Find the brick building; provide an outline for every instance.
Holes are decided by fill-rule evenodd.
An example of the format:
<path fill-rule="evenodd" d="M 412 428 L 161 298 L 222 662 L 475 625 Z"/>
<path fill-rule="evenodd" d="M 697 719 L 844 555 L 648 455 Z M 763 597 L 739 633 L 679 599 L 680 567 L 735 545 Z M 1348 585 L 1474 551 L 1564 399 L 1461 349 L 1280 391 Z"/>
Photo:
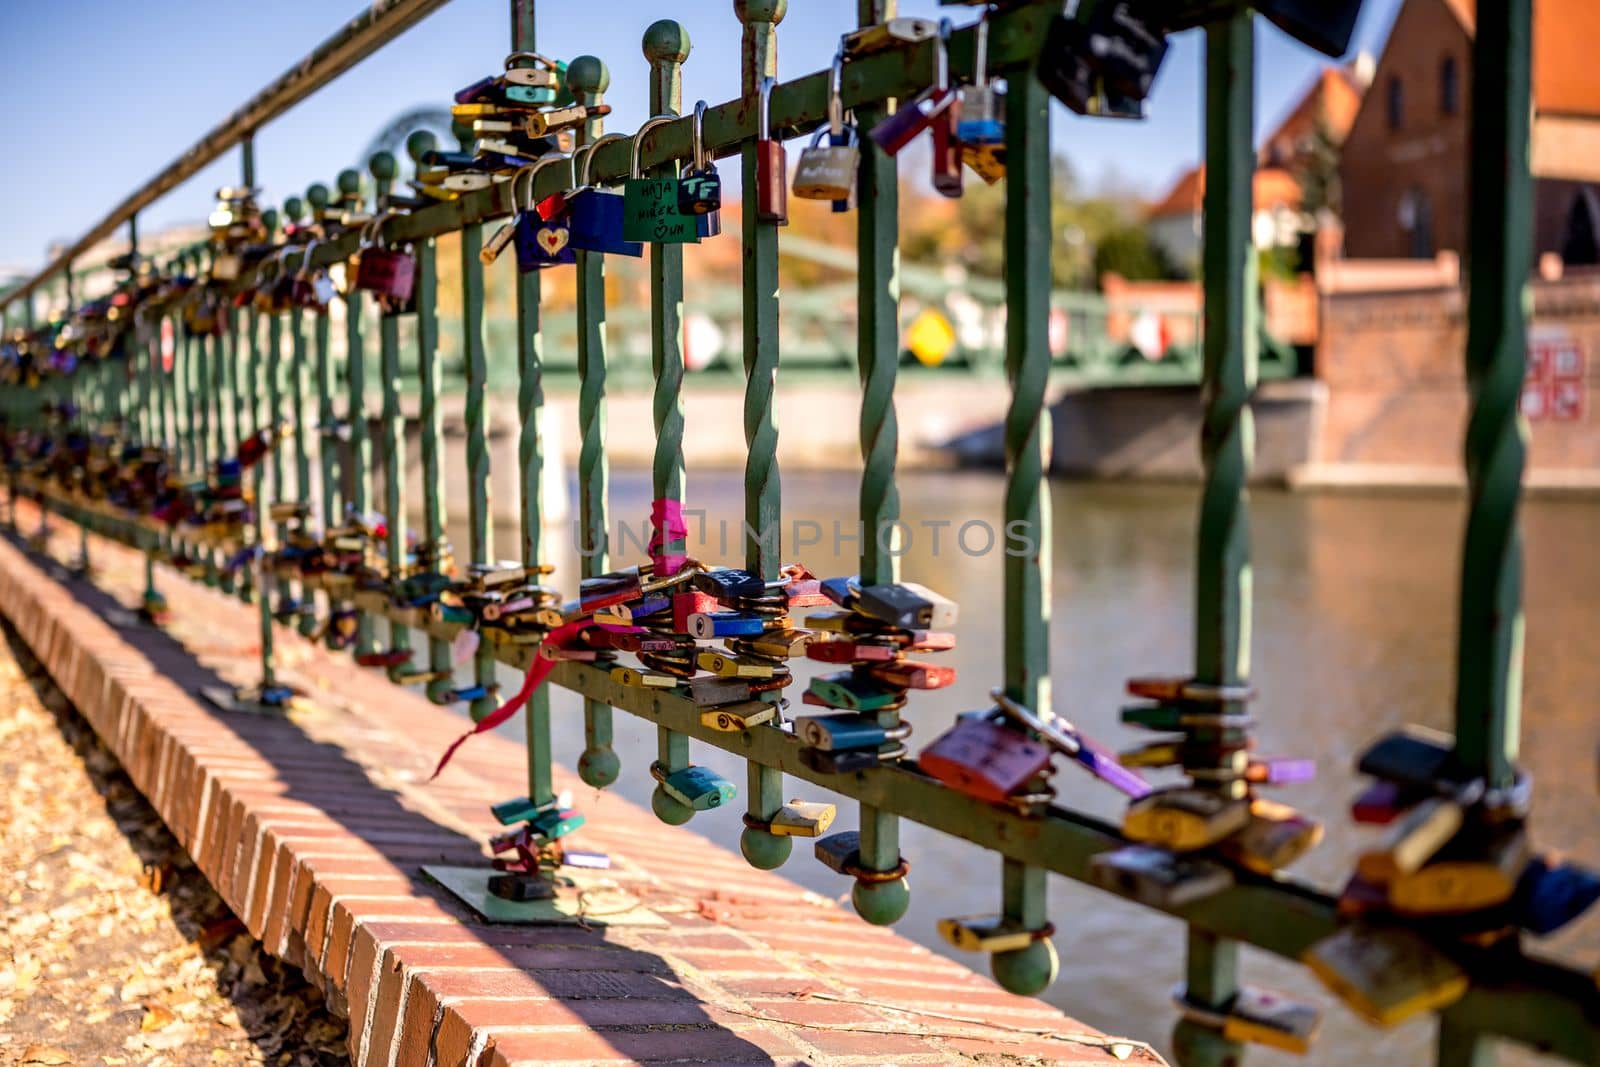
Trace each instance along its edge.
<path fill-rule="evenodd" d="M 1360 108 L 1363 92 L 1370 77 L 1370 57 L 1362 56 L 1347 67 L 1325 67 L 1283 119 L 1260 144 L 1253 186 L 1254 208 L 1253 233 L 1257 247 L 1292 247 L 1316 225 L 1304 207 L 1304 193 L 1300 177 L 1318 149 L 1317 140 L 1325 137 L 1335 148 L 1343 142 Z M 1201 246 L 1201 205 L 1205 182 L 1205 169 L 1202 164 L 1185 171 L 1145 216 L 1150 237 L 1186 273 L 1198 273 Z"/>
<path fill-rule="evenodd" d="M 1370 88 L 1345 142 L 1339 169 L 1343 191 L 1344 255 L 1353 258 L 1430 258 L 1440 251 L 1466 252 L 1472 33 L 1475 25 L 1476 0 L 1403 0 Z M 1600 36 L 1600 3 L 1595 0 L 1537 0 L 1534 10 L 1532 167 L 1536 181 L 1535 254 L 1556 253 L 1570 265 L 1600 264 L 1600 66 L 1590 52 Z"/>

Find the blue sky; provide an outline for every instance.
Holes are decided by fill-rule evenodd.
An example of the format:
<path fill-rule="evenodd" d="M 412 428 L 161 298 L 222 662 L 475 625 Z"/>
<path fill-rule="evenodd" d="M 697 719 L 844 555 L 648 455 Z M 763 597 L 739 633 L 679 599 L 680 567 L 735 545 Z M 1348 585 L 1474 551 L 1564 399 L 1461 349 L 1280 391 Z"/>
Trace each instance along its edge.
<path fill-rule="evenodd" d="M 11 162 L 0 170 L 0 265 L 33 269 L 52 240 L 76 237 L 142 181 L 155 174 L 253 93 L 302 57 L 356 7 L 356 0 L 278 0 L 271 4 L 216 0 L 162 0 L 158 3 L 114 4 L 98 0 L 0 3 L 0 38 L 11 46 L 0 70 L 0 141 L 12 150 Z M 446 104 L 453 90 L 499 68 L 507 50 L 508 0 L 455 0 L 258 134 L 257 179 L 272 204 L 355 163 L 376 131 L 417 104 Z M 548 3 L 538 16 L 540 50 L 562 58 L 593 51 L 612 67 L 610 128 L 627 132 L 647 116 L 647 65 L 639 49 L 643 30 L 665 10 L 677 10 L 695 45 L 685 68 L 685 98 L 717 102 L 737 95 L 740 26 L 729 0 L 669 3 L 640 0 L 603 0 L 597 3 Z M 1145 124 L 1082 120 L 1057 106 L 1053 141 L 1089 183 L 1155 196 L 1199 156 L 1200 35 L 1179 35 L 1158 80 Z M 792 78 L 828 65 L 840 32 L 854 25 L 855 0 L 793 0 L 778 33 L 779 78 Z M 1323 59 L 1263 23 L 1259 32 L 1258 125 L 1274 122 L 1308 84 Z M 146 211 L 145 230 L 205 217 L 214 188 L 238 180 L 238 153 L 231 153 Z M 1378 50 L 1401 0 L 1367 0 L 1357 32 L 1358 47 Z M 900 0 L 902 15 L 938 15 L 936 0 Z M 971 12 L 946 8 L 961 23 Z"/>

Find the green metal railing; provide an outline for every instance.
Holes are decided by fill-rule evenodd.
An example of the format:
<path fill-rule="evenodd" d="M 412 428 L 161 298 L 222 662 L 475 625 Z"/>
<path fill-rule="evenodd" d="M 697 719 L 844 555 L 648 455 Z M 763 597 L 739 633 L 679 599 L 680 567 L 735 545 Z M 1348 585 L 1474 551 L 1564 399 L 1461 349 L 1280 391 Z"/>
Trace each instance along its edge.
<path fill-rule="evenodd" d="M 442 334 L 457 334 L 466 390 L 468 562 L 515 551 L 526 565 L 545 562 L 542 411 L 556 327 L 543 316 L 538 272 L 517 278 L 515 331 L 520 537 L 515 548 L 493 544 L 486 396 L 490 381 L 484 322 L 483 226 L 519 209 L 522 182 L 500 183 L 390 219 L 384 238 L 412 246 L 418 271 L 414 311 L 376 317 L 377 363 L 369 362 L 373 313 L 356 291 L 345 298 L 343 375 L 326 313 L 245 313 L 229 323 L 225 343 L 181 334 L 170 372 L 147 337 L 131 359 L 139 390 L 132 400 L 103 366 L 76 375 L 70 389 L 97 419 L 126 412 L 133 436 L 170 445 L 191 470 L 230 452 L 247 433 L 287 413 L 291 443 L 254 475 L 259 500 L 319 498 L 323 523 L 369 509 L 374 461 L 385 472 L 389 565 L 398 566 L 406 526 L 401 394 L 420 394 L 421 540 L 438 543 L 446 531 L 440 398 L 450 387 Z M 1529 0 L 1481 5 L 1474 52 L 1471 290 L 1467 360 L 1473 410 L 1465 447 L 1472 495 L 1462 579 L 1456 741 L 1458 758 L 1496 787 L 1510 784 L 1516 746 L 1522 639 L 1517 512 L 1524 448 L 1516 406 L 1522 375 L 1529 208 Z M 1196 552 L 1196 681 L 1234 687 L 1248 681 L 1252 599 L 1247 479 L 1252 459 L 1251 399 L 1259 361 L 1255 265 L 1250 239 L 1255 15 L 1236 3 L 1177 3 L 1206 17 L 1203 390 L 1203 481 Z M 762 829 L 783 801 L 785 776 L 807 780 L 858 801 L 863 872 L 893 872 L 901 863 L 897 821 L 907 818 L 990 849 L 1001 857 L 1000 908 L 1022 930 L 1044 930 L 1047 874 L 1089 881 L 1091 859 L 1127 843 L 1117 828 L 1059 806 L 1031 814 L 964 796 L 900 762 L 851 775 L 825 775 L 802 763 L 794 734 L 764 726 L 733 734 L 703 727 L 696 704 L 680 692 L 631 688 L 595 665 L 563 661 L 550 680 L 584 696 L 583 781 L 606 787 L 623 771 L 611 744 L 615 708 L 656 724 L 663 768 L 688 767 L 690 743 L 717 747 L 748 760 L 746 859 L 764 869 L 784 864 L 792 842 Z M 1050 709 L 1048 390 L 1050 379 L 1050 97 L 1032 72 L 1059 1 L 1019 0 L 989 12 L 988 73 L 1007 79 L 1005 251 L 1005 520 L 1040 551 L 996 564 L 1004 593 L 999 678 L 1008 697 L 1038 711 Z M 898 519 L 896 410 L 900 313 L 896 161 L 863 137 L 859 173 L 856 367 L 860 381 L 862 583 L 898 581 L 900 561 L 876 535 Z M 1600 1063 L 1600 997 L 1590 976 L 1505 948 L 1459 954 L 1473 986 L 1440 1014 L 1439 1062 L 1488 1064 L 1492 1039 L 1511 1039 L 1577 1063 Z M 1291 878 L 1238 873 L 1232 886 L 1195 902 L 1163 908 L 1187 923 L 1187 997 L 1197 1006 L 1224 1012 L 1239 989 L 1240 944 L 1296 960 L 1342 925 L 1332 898 Z M 756 532 L 777 529 L 782 505 L 773 402 L 780 370 L 778 258 L 783 237 L 744 196 L 741 227 L 747 570 L 775 579 L 782 547 Z M 579 390 L 579 542 L 585 578 L 609 570 L 605 415 L 608 369 L 604 256 L 579 251 L 573 351 Z M 651 483 L 657 500 L 689 499 L 683 452 L 683 250 L 659 244 L 651 247 L 649 324 L 656 442 Z M 716 158 L 739 155 L 745 189 L 755 182 L 758 84 L 773 73 L 784 0 L 743 0 L 742 97 L 705 109 L 704 146 Z M 867 128 L 932 82 L 936 41 L 851 58 L 844 68 L 841 100 Z M 427 696 L 444 704 L 455 694 L 449 645 L 462 630 L 370 592 L 324 596 L 323 615 L 350 599 L 362 612 L 358 652 L 377 648 L 373 619 L 386 615 L 389 644 L 402 649 L 413 629 L 427 638 Z M 689 116 L 658 123 L 639 137 L 607 138 L 597 116 L 577 131 L 596 185 L 625 177 L 635 147 L 647 172 L 670 175 L 693 153 Z M 645 33 L 652 115 L 680 115 L 688 34 L 665 20 Z M 827 120 L 828 71 L 777 84 L 771 95 L 772 129 L 782 138 L 805 134 Z M 54 512 L 151 551 L 180 549 L 176 535 L 34 486 Z M 527 705 L 528 789 L 535 804 L 553 801 L 550 703 L 543 689 Z M 994 973 L 1007 988 L 1037 993 L 1056 973 L 1055 950 L 1046 938 L 993 958 Z M 1184 1020 L 1174 1042 L 1185 1065 L 1237 1063 L 1242 1046 L 1215 1027 Z M 869 922 L 893 923 L 909 904 L 905 878 L 858 878 L 852 900 Z M 273 599 L 316 600 L 317 582 L 285 579 L 236 592 L 260 604 L 265 680 L 272 683 Z M 439 322 L 436 237 L 460 234 L 460 320 Z M 528 669 L 534 649 L 484 640 L 473 657 L 472 680 L 489 687 L 497 662 Z M 604 63 L 586 55 L 569 64 L 567 85 L 581 102 L 601 104 L 610 79 Z M 345 263 L 360 239 L 347 232 L 287 255 L 296 268 Z M 974 32 L 966 27 L 948 40 L 951 76 L 964 83 L 973 76 Z M 3 299 L 31 324 L 34 291 L 71 266 L 70 255 Z M 533 0 L 512 0 L 513 51 L 534 49 Z M 283 205 L 288 221 L 326 210 L 329 191 L 318 185 Z M 571 184 L 560 166 L 540 168 L 528 182 L 537 200 Z M 370 162 L 380 207 L 399 168 L 383 153 Z M 858 0 L 861 26 L 894 16 L 895 0 Z M 202 271 L 207 252 L 186 250 L 170 266 Z M 475 720 L 497 706 L 493 693 L 470 701 Z M 207 548 L 205 580 L 230 580 Z M 687 818 L 658 794 L 656 809 L 669 822 Z M 360 176 L 346 171 L 337 186 L 354 195 Z M 367 373 L 376 367 L 381 396 L 375 408 Z M 431 138 L 414 138 L 407 150 L 418 159 Z M 302 634 L 315 630 L 316 614 L 300 612 Z M 369 441 L 366 414 L 377 411 L 379 434 Z"/>

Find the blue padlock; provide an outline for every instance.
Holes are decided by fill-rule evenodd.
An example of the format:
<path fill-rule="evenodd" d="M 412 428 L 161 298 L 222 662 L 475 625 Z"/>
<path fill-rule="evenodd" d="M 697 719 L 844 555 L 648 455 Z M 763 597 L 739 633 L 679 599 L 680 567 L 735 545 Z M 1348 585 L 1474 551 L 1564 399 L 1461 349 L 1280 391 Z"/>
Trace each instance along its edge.
<path fill-rule="evenodd" d="M 1600 898 L 1600 876 L 1581 868 L 1567 864 L 1552 865 L 1546 858 L 1535 858 L 1529 864 L 1519 881 L 1514 905 L 1519 925 L 1537 935 L 1544 936 L 1554 932 L 1579 917 Z"/>
<path fill-rule="evenodd" d="M 571 241 L 572 234 L 567 217 L 544 220 L 536 211 L 524 211 L 518 216 L 514 241 L 518 268 L 523 273 L 555 266 L 575 263 L 574 247 Z"/>
<path fill-rule="evenodd" d="M 592 188 L 584 188 L 577 191 L 568 202 L 567 220 L 570 231 L 570 246 L 575 249 L 608 254 L 643 257 L 643 243 L 628 241 L 623 238 L 625 213 L 623 195 Z"/>
<path fill-rule="evenodd" d="M 703 641 L 717 638 L 747 636 L 758 636 L 764 632 L 764 621 L 762 616 L 750 613 L 728 611 L 690 614 L 688 618 L 688 627 L 690 635 Z"/>
<path fill-rule="evenodd" d="M 697 811 L 707 810 L 718 807 L 736 797 L 736 788 L 714 772 L 702 767 L 692 766 L 666 776 L 660 780 L 663 790 L 676 801 Z"/>
<path fill-rule="evenodd" d="M 794 721 L 795 733 L 806 746 L 828 751 L 860 749 L 870 747 L 875 749 L 886 741 L 886 730 L 874 718 L 852 713 L 797 716 Z"/>

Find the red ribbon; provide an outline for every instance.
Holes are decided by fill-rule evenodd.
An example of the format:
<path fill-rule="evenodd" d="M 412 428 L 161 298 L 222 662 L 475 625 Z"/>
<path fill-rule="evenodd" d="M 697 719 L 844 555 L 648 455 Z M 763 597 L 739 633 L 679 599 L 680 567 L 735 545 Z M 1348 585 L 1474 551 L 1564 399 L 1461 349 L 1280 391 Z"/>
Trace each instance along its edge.
<path fill-rule="evenodd" d="M 534 648 L 534 659 L 518 692 L 502 705 L 478 722 L 473 728 L 453 742 L 444 753 L 429 780 L 437 778 L 460 746 L 473 736 L 493 729 L 507 721 L 523 707 L 555 667 L 555 661 L 538 654 L 547 641 L 561 647 L 594 623 L 588 619 L 582 619 L 563 625 L 549 632 Z"/>
<path fill-rule="evenodd" d="M 668 543 L 686 541 L 688 532 L 683 516 L 683 505 L 681 501 L 662 497 L 652 502 L 652 521 L 653 531 L 648 551 L 651 556 L 655 575 L 659 577 L 676 574 L 687 561 L 687 556 L 682 554 L 667 555 L 662 553 Z"/>

